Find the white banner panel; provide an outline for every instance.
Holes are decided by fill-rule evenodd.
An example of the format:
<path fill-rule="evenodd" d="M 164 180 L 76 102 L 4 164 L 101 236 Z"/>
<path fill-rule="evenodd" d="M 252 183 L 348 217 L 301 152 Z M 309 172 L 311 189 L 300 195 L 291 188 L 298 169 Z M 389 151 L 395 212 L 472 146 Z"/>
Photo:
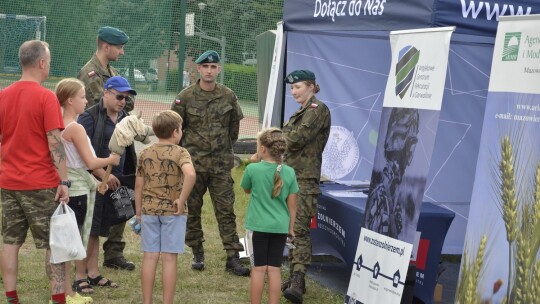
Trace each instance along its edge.
<path fill-rule="evenodd" d="M 501 16 L 495 44 L 489 89 L 490 92 L 514 92 L 536 94 L 540 94 L 540 32 L 538 28 L 530 24 L 537 24 L 533 21 L 538 21 L 539 15 L 530 15 L 532 16 L 509 17 Z M 511 26 L 505 26 L 505 24 L 511 24 Z"/>
<path fill-rule="evenodd" d="M 454 27 L 391 32 L 390 37 L 392 52 L 392 63 L 387 83 L 379 129 L 375 156 L 366 208 L 364 226 L 370 230 L 407 243 L 414 242 L 435 140 L 437 131 L 446 75 L 450 40 Z M 348 288 L 363 294 L 374 292 L 373 285 L 353 285 L 354 269 Z M 435 282 L 425 282 L 421 278 L 416 280 L 419 284 L 433 287 L 426 289 L 431 299 Z M 396 302 L 385 301 L 361 302 L 366 303 L 398 303 L 402 295 L 401 291 Z M 389 290 L 380 288 L 375 290 L 383 295 Z M 407 270 L 410 254 L 402 266 Z M 386 255 L 389 260 L 397 257 L 391 255 Z M 355 296 L 349 292 L 346 298 Z M 419 268 L 422 273 L 427 269 Z M 363 241 L 361 236 L 359 244 Z"/>
<path fill-rule="evenodd" d="M 413 245 L 371 231 L 362 227 L 357 252 L 358 257 L 352 272 L 346 299 L 345 303 L 383 303 L 387 304 L 400 303 L 402 295 L 410 257 Z"/>
<path fill-rule="evenodd" d="M 490 83 L 471 202 L 465 243 L 455 303 L 538 303 L 540 296 L 540 257 L 540 178 L 540 139 L 538 131 L 540 127 L 540 55 L 540 15 L 522 17 L 500 17 L 493 57 Z"/>
<path fill-rule="evenodd" d="M 392 62 L 384 99 L 384 107 L 414 108 L 440 111 L 441 107 L 447 68 L 450 37 L 455 27 L 445 27 L 443 28 L 424 29 L 405 31 L 395 31 L 390 33 L 390 40 L 392 48 Z"/>

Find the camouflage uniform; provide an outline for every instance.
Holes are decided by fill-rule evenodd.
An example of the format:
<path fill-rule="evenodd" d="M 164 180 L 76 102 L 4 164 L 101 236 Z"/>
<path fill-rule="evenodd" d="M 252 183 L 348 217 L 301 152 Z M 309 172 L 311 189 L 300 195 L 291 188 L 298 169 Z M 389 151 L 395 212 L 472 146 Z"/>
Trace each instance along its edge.
<path fill-rule="evenodd" d="M 99 103 L 101 97 L 103 93 L 104 84 L 110 77 L 119 75 L 118 71 L 109 65 L 105 69 L 101 64 L 99 60 L 95 54 L 94 54 L 92 58 L 82 67 L 77 78 L 84 82 L 85 86 L 86 94 L 86 98 L 88 101 L 87 108 L 88 108 L 95 104 Z"/>
<path fill-rule="evenodd" d="M 283 131 L 287 141 L 287 150 L 284 156 L 284 162 L 294 168 L 300 189 L 297 202 L 297 212 L 294 229 L 295 235 L 294 243 L 296 248 L 289 253 L 289 259 L 291 263 L 291 273 L 295 271 L 305 273 L 311 262 L 311 250 L 310 227 L 311 220 L 317 211 L 317 202 L 320 191 L 319 185 L 322 161 L 322 154 L 330 133 L 331 120 L 329 108 L 313 96 L 305 106 L 294 113 L 283 127 Z"/>
<path fill-rule="evenodd" d="M 86 95 L 87 101 L 88 99 L 87 109 L 93 105 L 98 104 L 103 94 L 104 86 L 105 82 L 111 77 L 118 75 L 118 71 L 109 65 L 105 69 L 101 64 L 95 53 L 92 58 L 80 70 L 78 77 L 85 85 Z M 123 238 L 124 231 L 126 222 L 111 226 L 109 235 L 107 239 L 103 244 L 104 256 L 104 260 L 108 260 L 120 257 L 122 257 L 126 244 Z"/>
<path fill-rule="evenodd" d="M 187 223 L 186 244 L 192 248 L 195 253 L 203 250 L 204 236 L 201 221 L 201 211 L 203 203 L 203 196 L 208 188 L 210 193 L 223 245 L 228 257 L 232 256 L 244 250 L 239 240 L 236 228 L 236 217 L 234 211 L 234 204 L 235 196 L 233 186 L 233 180 L 230 171 L 234 165 L 233 144 L 238 140 L 240 120 L 244 117 L 234 92 L 225 86 L 216 82 L 216 88 L 211 92 L 202 91 L 198 82 L 180 92 L 172 106 L 172 110 L 176 111 L 183 119 L 183 136 L 180 144 L 189 151 L 196 171 L 196 182 L 188 201 L 189 214 Z"/>
<path fill-rule="evenodd" d="M 95 54 L 94 54 L 92 58 L 82 67 L 77 78 L 85 84 L 86 98 L 88 101 L 86 108 L 88 108 L 95 104 L 98 104 L 103 94 L 104 86 L 105 82 L 111 77 L 119 75 L 119 72 L 114 68 L 108 64 L 106 68 L 103 67 Z M 126 104 L 124 108 L 125 112 L 131 112 L 134 107 L 134 95 L 132 97 L 126 100 Z"/>

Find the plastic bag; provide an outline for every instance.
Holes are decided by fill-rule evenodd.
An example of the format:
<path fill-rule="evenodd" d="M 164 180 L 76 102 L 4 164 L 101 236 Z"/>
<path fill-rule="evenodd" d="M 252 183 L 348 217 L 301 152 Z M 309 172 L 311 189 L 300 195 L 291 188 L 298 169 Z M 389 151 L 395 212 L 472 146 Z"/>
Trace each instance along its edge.
<path fill-rule="evenodd" d="M 74 211 L 66 204 L 60 203 L 51 218 L 50 225 L 50 234 L 49 243 L 51 250 L 51 255 L 50 262 L 56 264 L 73 260 L 81 260 L 86 258 L 86 251 L 83 245 L 81 236 L 78 227 Z"/>

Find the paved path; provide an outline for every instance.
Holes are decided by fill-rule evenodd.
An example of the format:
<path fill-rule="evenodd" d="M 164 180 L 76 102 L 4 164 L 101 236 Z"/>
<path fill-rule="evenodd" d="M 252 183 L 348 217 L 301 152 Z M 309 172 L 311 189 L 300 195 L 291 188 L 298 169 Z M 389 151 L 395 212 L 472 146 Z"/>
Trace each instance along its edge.
<path fill-rule="evenodd" d="M 148 99 L 149 96 L 142 95 L 136 99 L 135 107 L 135 111 L 141 111 L 143 119 L 146 124 L 151 125 L 151 122 L 154 115 L 164 110 L 170 109 L 175 96 L 160 96 L 160 101 L 155 101 Z M 244 114 L 244 119 L 241 120 L 240 129 L 240 138 L 255 138 L 259 130 L 258 113 L 254 107 L 252 102 L 241 102 L 241 106 Z M 165 101 L 168 97 L 171 98 L 170 102 Z"/>

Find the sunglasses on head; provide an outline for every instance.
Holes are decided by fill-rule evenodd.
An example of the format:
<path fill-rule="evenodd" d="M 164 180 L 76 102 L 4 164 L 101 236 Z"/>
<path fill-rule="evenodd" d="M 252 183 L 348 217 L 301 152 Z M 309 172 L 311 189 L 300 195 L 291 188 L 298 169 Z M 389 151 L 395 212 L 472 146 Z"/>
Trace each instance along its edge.
<path fill-rule="evenodd" d="M 128 95 L 117 94 L 114 92 L 109 90 L 107 90 L 111 93 L 115 95 L 116 100 L 120 101 L 124 99 L 127 101 L 131 99 L 132 98 Z"/>

